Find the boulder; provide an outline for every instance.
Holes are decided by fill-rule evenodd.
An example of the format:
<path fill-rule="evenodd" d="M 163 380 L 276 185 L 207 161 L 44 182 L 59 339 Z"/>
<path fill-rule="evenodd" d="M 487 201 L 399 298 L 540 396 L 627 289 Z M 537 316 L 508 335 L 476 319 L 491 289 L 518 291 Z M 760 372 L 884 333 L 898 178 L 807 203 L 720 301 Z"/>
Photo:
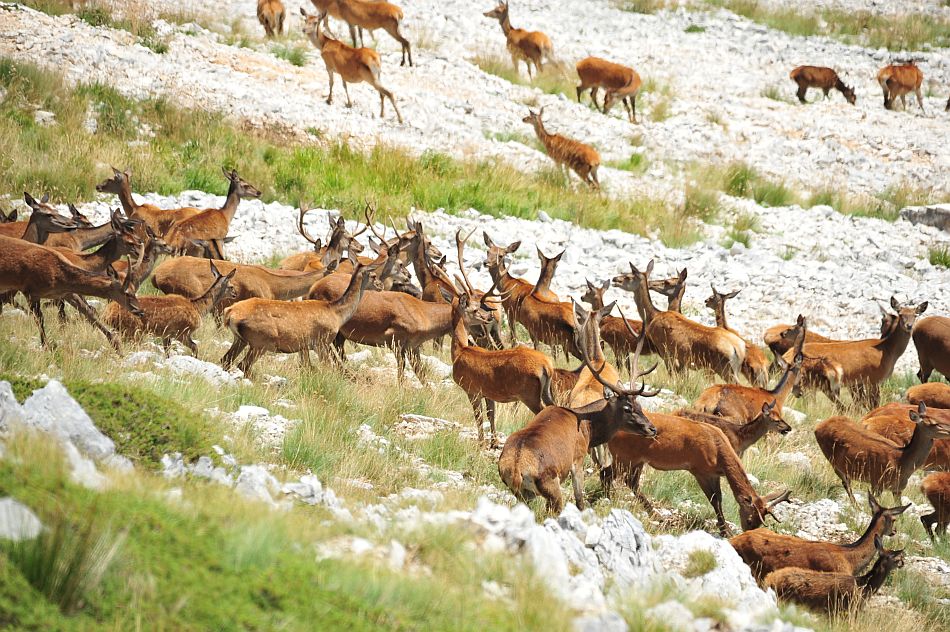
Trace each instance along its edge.
<path fill-rule="evenodd" d="M 11 497 L 0 498 L 0 538 L 15 541 L 21 541 L 36 538 L 42 531 L 43 525 L 34 513 L 26 506 Z"/>
<path fill-rule="evenodd" d="M 69 394 L 65 388 L 59 381 L 52 379 L 42 388 L 34 392 L 23 404 L 22 411 L 25 425 L 55 435 L 75 445 L 83 454 L 96 460 L 103 460 L 115 454 L 115 444 L 111 439 L 98 430 L 91 419 L 82 408 Z"/>
<path fill-rule="evenodd" d="M 934 227 L 950 233 L 950 203 L 933 205 L 906 207 L 900 211 L 901 217 L 915 225 L 921 224 Z"/>

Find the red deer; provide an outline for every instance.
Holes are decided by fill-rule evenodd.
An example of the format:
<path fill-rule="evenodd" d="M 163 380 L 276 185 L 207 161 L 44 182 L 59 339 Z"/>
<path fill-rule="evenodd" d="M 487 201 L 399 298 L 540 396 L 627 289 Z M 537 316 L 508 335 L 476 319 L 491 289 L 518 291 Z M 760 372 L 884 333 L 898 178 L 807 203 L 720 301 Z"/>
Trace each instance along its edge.
<path fill-rule="evenodd" d="M 926 383 L 910 387 L 905 394 L 908 403 L 915 405 L 923 402 L 929 407 L 937 408 L 950 409 L 950 385 L 939 382 Z"/>
<path fill-rule="evenodd" d="M 904 404 L 893 402 L 873 410 L 866 414 L 861 421 L 861 425 L 868 430 L 889 440 L 900 446 L 906 446 L 912 439 L 916 426 L 909 418 L 909 414 L 917 410 L 920 404 Z M 950 471 L 950 439 L 935 439 L 928 455 L 922 464 L 922 468 Z M 950 410 L 928 407 L 928 415 L 936 421 L 950 424 Z"/>
<path fill-rule="evenodd" d="M 539 112 L 529 111 L 529 115 L 523 118 L 523 122 L 531 125 L 549 157 L 553 160 L 558 167 L 565 170 L 565 175 L 569 181 L 568 169 L 573 170 L 583 182 L 595 189 L 600 189 L 597 173 L 601 162 L 599 154 L 595 149 L 583 143 L 559 134 L 551 134 L 545 129 L 542 119 L 544 107 Z"/>
<path fill-rule="evenodd" d="M 351 47 L 324 34 L 320 22 L 326 18 L 326 13 L 315 16 L 309 15 L 301 7 L 300 12 L 305 18 L 303 32 L 320 52 L 329 77 L 329 94 L 326 100 L 327 104 L 332 104 L 333 96 L 334 76 L 339 73 L 343 85 L 348 107 L 352 107 L 352 102 L 348 93 L 348 84 L 366 82 L 378 91 L 380 98 L 380 118 L 384 118 L 385 98 L 389 99 L 394 109 L 399 123 L 403 122 L 392 92 L 380 84 L 381 64 L 380 55 L 372 49 Z"/>
<path fill-rule="evenodd" d="M 347 231 L 344 218 L 340 215 L 335 222 L 330 218 L 330 233 L 325 245 L 320 239 L 314 239 L 304 226 L 304 218 L 311 209 L 306 205 L 301 205 L 298 217 L 298 230 L 303 237 L 313 245 L 313 250 L 294 254 L 283 259 L 278 265 L 279 269 L 288 270 L 307 271 L 320 270 L 334 261 L 342 262 L 346 254 L 351 253 L 358 255 L 364 250 L 363 246 L 355 238 L 364 233 L 369 228 L 369 224 L 352 234 Z"/>
<path fill-rule="evenodd" d="M 285 8 L 281 0 L 258 0 L 257 5 L 257 19 L 264 29 L 267 38 L 282 35 L 285 16 Z"/>
<path fill-rule="evenodd" d="M 335 7 L 335 14 L 349 25 L 352 37 L 354 29 L 358 29 L 360 37 L 360 46 L 364 45 L 362 33 L 364 29 L 372 32 L 381 28 L 401 45 L 402 57 L 400 66 L 405 66 L 408 55 L 409 66 L 413 66 L 410 42 L 400 32 L 401 23 L 404 17 L 402 9 L 395 5 L 387 2 L 374 0 L 333 0 Z M 319 5 L 319 0 L 313 3 Z M 354 47 L 356 42 L 354 37 Z"/>
<path fill-rule="evenodd" d="M 921 490 L 935 510 L 931 513 L 923 515 L 919 518 L 933 541 L 936 535 L 945 536 L 950 522 L 950 473 L 944 472 L 929 474 L 922 482 Z"/>
<path fill-rule="evenodd" d="M 900 97 L 904 109 L 906 109 L 906 94 L 914 91 L 922 113 L 924 108 L 921 90 L 923 74 L 913 60 L 905 63 L 885 66 L 877 73 L 877 80 L 883 91 L 884 101 L 884 107 L 890 110 L 894 109 L 895 100 Z"/>
<path fill-rule="evenodd" d="M 746 355 L 741 367 L 741 372 L 752 385 L 763 389 L 767 386 L 769 377 L 769 362 L 762 350 L 747 340 L 743 338 L 746 347 Z M 706 307 L 712 309 L 714 313 L 717 327 L 740 335 L 736 331 L 728 326 L 725 311 L 725 304 L 726 300 L 733 298 L 738 294 L 739 290 L 729 293 L 719 293 L 711 283 L 712 294 L 705 302 Z"/>
<path fill-rule="evenodd" d="M 768 328 L 764 333 L 763 340 L 765 344 L 772 352 L 775 358 L 780 358 L 794 346 L 798 336 L 797 325 L 779 324 Z M 837 342 L 834 340 L 808 330 L 805 333 L 804 343 L 830 342 Z M 800 314 L 799 319 L 803 318 Z"/>
<path fill-rule="evenodd" d="M 106 222 L 98 226 L 94 226 L 70 204 L 71 219 L 64 218 L 48 203 L 49 199 L 48 195 L 43 196 L 40 202 L 25 192 L 24 199 L 33 213 L 41 212 L 41 219 L 47 227 L 51 224 L 45 216 L 54 216 L 59 223 L 67 223 L 71 228 L 66 230 L 47 229 L 44 237 L 35 232 L 39 227 L 29 221 L 0 224 L 0 235 L 19 238 L 50 247 L 64 247 L 79 252 L 101 245 L 113 235 L 112 222 Z"/>
<path fill-rule="evenodd" d="M 615 101 L 619 99 L 628 113 L 628 117 L 631 122 L 636 123 L 635 101 L 641 86 L 641 79 L 637 72 L 631 68 L 592 56 L 579 61 L 575 67 L 581 82 L 576 89 L 578 103 L 585 91 L 590 89 L 593 103 L 595 108 L 599 107 L 597 100 L 598 89 L 603 88 L 605 92 L 603 111 L 606 115 Z"/>
<path fill-rule="evenodd" d="M 164 241 L 156 236 L 148 225 L 144 223 L 142 232 L 144 236 L 144 250 L 141 254 L 139 262 L 134 266 L 121 259 L 111 264 L 119 279 L 124 282 L 126 276 L 131 269 L 132 276 L 131 286 L 138 288 L 151 274 L 159 256 L 171 254 L 171 250 Z"/>
<path fill-rule="evenodd" d="M 586 335 L 580 335 L 579 340 L 585 368 L 603 387 L 606 396 L 578 409 L 548 405 L 523 428 L 510 435 L 501 453 L 498 464 L 499 473 L 505 484 L 520 501 L 528 502 L 539 494 L 546 499 L 548 512 L 559 514 L 563 506 L 560 481 L 570 475 L 576 504 L 580 509 L 584 506 L 583 483 L 585 458 L 589 450 L 608 442 L 618 431 L 623 430 L 630 436 L 650 438 L 656 436 L 656 429 L 644 413 L 636 398 L 654 396 L 657 392 L 647 392 L 645 385 L 629 389 L 604 379 L 592 365 L 585 347 Z M 642 375 L 636 370 L 642 345 L 635 353 L 631 365 L 631 385 Z"/>
<path fill-rule="evenodd" d="M 758 415 L 747 421 L 738 422 L 716 415 L 690 410 L 681 410 L 674 412 L 673 416 L 685 418 L 717 427 L 722 431 L 737 454 L 742 457 L 745 451 L 769 432 L 775 432 L 783 435 L 793 430 L 776 410 L 776 405 L 774 399 L 771 403 L 767 402 L 763 403 Z"/>
<path fill-rule="evenodd" d="M 817 88 L 822 90 L 827 100 L 831 89 L 837 89 L 852 106 L 856 103 L 856 97 L 852 88 L 844 84 L 834 70 L 830 68 L 817 66 L 798 66 L 792 70 L 789 76 L 798 85 L 797 96 L 801 103 L 806 103 L 806 93 L 809 88 Z"/>
<path fill-rule="evenodd" d="M 164 237 L 173 224 L 184 220 L 200 213 L 200 209 L 189 207 L 170 210 L 163 210 L 151 204 L 137 204 L 132 197 L 130 180 L 132 175 L 131 170 L 126 169 L 123 173 L 112 167 L 113 177 L 105 180 L 96 186 L 96 190 L 101 193 L 111 193 L 117 195 L 125 213 L 130 218 L 143 220 L 158 237 Z"/>
<path fill-rule="evenodd" d="M 535 349 L 540 341 L 551 346 L 552 354 L 556 357 L 558 349 L 563 349 L 565 353 L 580 358 L 580 353 L 575 340 L 574 331 L 575 326 L 573 309 L 570 303 L 554 300 L 544 300 L 533 291 L 523 299 L 518 309 L 518 320 L 527 330 Z"/>
<path fill-rule="evenodd" d="M 519 61 L 524 60 L 530 80 L 532 76 L 531 66 L 533 64 L 539 74 L 543 69 L 543 60 L 553 61 L 553 46 L 548 36 L 538 31 L 527 31 L 523 29 L 513 28 L 510 23 L 508 1 L 503 1 L 490 11 L 483 13 L 484 16 L 498 21 L 506 38 L 506 45 L 516 72 L 519 72 Z"/>
<path fill-rule="evenodd" d="M 935 369 L 950 380 L 950 318 L 939 316 L 932 316 L 923 319 L 914 325 L 912 336 L 918 357 L 920 369 L 917 375 L 921 382 L 927 382 Z"/>
<path fill-rule="evenodd" d="M 900 445 L 865 428 L 844 417 L 832 417 L 818 424 L 814 431 L 819 447 L 841 481 L 850 499 L 855 503 L 850 481 L 855 480 L 868 483 L 872 491 L 879 494 L 886 489 L 892 491 L 896 499 L 900 497 L 910 477 L 928 458 L 935 440 L 950 438 L 950 423 L 942 422 L 927 416 L 925 405 L 921 403 L 917 411 L 911 411 L 909 416 L 915 427 L 911 440 L 905 445 Z"/>
<path fill-rule="evenodd" d="M 507 271 L 506 258 L 520 247 L 521 242 L 517 241 L 505 246 L 496 245 L 485 231 L 483 235 L 485 243 L 488 248 L 486 262 L 486 266 L 496 287 L 503 298 L 502 306 L 506 314 L 510 332 L 512 345 L 516 340 L 516 324 L 518 320 L 518 309 L 522 301 L 533 289 L 534 285 L 522 279 L 513 277 Z"/>
<path fill-rule="evenodd" d="M 0 236 L 19 239 L 40 245 L 46 245 L 52 235 L 72 231 L 77 228 L 75 221 L 66 218 L 54 212 L 44 203 L 37 203 L 29 194 L 25 194 L 25 198 L 33 211 L 27 221 L 0 224 Z"/>
<path fill-rule="evenodd" d="M 870 563 L 876 552 L 874 541 L 877 536 L 881 538 L 897 534 L 896 523 L 899 516 L 912 506 L 911 504 L 889 508 L 882 507 L 870 493 L 868 498 L 872 514 L 869 525 L 860 538 L 852 543 L 844 544 L 806 540 L 795 536 L 778 533 L 763 528 L 745 532 L 730 539 L 730 543 L 742 559 L 750 568 L 754 577 L 760 582 L 771 573 L 781 568 L 794 567 L 826 572 L 854 574 L 858 573 Z"/>
<path fill-rule="evenodd" d="M 855 576 L 849 573 L 839 573 L 806 569 L 794 567 L 787 567 L 770 573 L 764 580 L 764 587 L 773 589 L 780 600 L 794 602 L 812 609 L 833 614 L 849 610 L 877 592 L 894 569 L 904 567 L 904 550 L 884 550 L 880 537 L 874 536 L 874 546 L 880 556 L 868 572 L 860 576 Z"/>

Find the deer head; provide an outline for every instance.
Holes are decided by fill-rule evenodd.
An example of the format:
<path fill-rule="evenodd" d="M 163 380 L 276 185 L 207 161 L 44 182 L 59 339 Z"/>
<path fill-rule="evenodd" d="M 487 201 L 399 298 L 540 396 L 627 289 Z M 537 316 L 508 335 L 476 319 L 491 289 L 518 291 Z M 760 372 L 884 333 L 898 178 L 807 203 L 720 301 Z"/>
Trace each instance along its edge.
<path fill-rule="evenodd" d="M 513 242 L 507 246 L 500 246 L 494 243 L 487 232 L 483 232 L 483 238 L 485 243 L 488 248 L 486 260 L 486 266 L 491 270 L 498 270 L 506 261 L 509 255 L 517 251 L 521 244 L 521 240 Z"/>
<path fill-rule="evenodd" d="M 780 521 L 771 510 L 780 503 L 788 501 L 790 494 L 788 490 L 768 494 L 763 497 L 752 492 L 752 498 L 736 496 L 741 525 L 744 531 L 760 527 L 769 515 L 778 522 Z"/>
<path fill-rule="evenodd" d="M 113 174 L 112 178 L 108 178 L 96 185 L 96 191 L 102 193 L 120 194 L 124 188 L 130 186 L 130 181 L 132 173 L 130 169 L 123 172 L 111 167 Z"/>
<path fill-rule="evenodd" d="M 718 313 L 719 311 L 724 309 L 725 301 L 736 297 L 741 290 L 737 290 L 729 293 L 719 293 L 711 282 L 710 286 L 713 294 L 705 300 L 705 306 Z"/>
<path fill-rule="evenodd" d="M 897 328 L 907 333 L 911 333 L 915 322 L 918 316 L 926 311 L 928 304 L 926 301 L 916 306 L 910 306 L 902 307 L 895 297 L 891 296 L 890 304 L 897 314 L 898 323 Z"/>
<path fill-rule="evenodd" d="M 604 306 L 604 296 L 605 292 L 610 286 L 610 280 L 606 280 L 602 285 L 598 286 L 594 284 L 589 280 L 585 279 L 587 289 L 581 298 L 581 300 L 588 303 L 593 309 L 599 309 Z"/>
<path fill-rule="evenodd" d="M 880 533 L 884 536 L 893 536 L 897 534 L 896 519 L 913 505 L 910 503 L 904 506 L 898 506 L 891 508 L 885 508 L 881 506 L 872 493 L 868 493 L 868 500 L 872 515 L 871 521 L 872 525 L 877 519 L 883 520 L 883 526 Z"/>
<path fill-rule="evenodd" d="M 130 273 L 125 275 L 125 280 L 121 281 L 118 274 L 112 266 L 108 266 L 106 270 L 110 281 L 110 298 L 132 314 L 140 317 L 144 315 L 137 301 L 133 281 L 133 274 Z M 133 264 L 130 258 L 127 265 L 130 272 L 133 268 Z"/>
<path fill-rule="evenodd" d="M 501 22 L 508 18 L 509 14 L 509 8 L 508 3 L 507 1 L 501 2 L 493 9 L 482 14 L 486 17 L 496 19 Z"/>
<path fill-rule="evenodd" d="M 230 185 L 235 191 L 239 198 L 244 199 L 258 199 L 262 195 L 260 191 L 238 176 L 237 172 L 233 168 L 230 172 L 223 168 L 222 171 L 231 184 Z"/>
<path fill-rule="evenodd" d="M 233 300 L 237 298 L 237 294 L 235 289 L 230 284 L 231 279 L 236 275 L 237 268 L 232 269 L 227 275 L 222 275 L 215 265 L 213 260 L 209 259 L 210 269 L 214 280 L 208 291 L 211 294 L 213 307 L 223 300 Z"/>
<path fill-rule="evenodd" d="M 764 418 L 770 432 L 776 432 L 782 435 L 788 434 L 792 429 L 791 427 L 776 410 L 776 400 L 774 399 L 770 402 L 764 402 L 759 416 L 754 422 Z"/>

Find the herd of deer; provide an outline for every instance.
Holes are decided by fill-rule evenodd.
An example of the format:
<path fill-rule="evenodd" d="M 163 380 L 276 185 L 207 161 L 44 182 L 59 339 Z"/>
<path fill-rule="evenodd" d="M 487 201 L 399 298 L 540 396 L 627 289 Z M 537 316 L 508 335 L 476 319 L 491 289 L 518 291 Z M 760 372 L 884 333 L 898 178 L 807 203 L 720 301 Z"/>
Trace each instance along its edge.
<path fill-rule="evenodd" d="M 829 608 L 841 607 L 877 589 L 890 570 L 901 564 L 901 552 L 882 549 L 881 538 L 894 534 L 894 519 L 908 507 L 881 508 L 871 495 L 872 521 L 862 539 L 849 546 L 807 541 L 761 528 L 775 505 L 789 499 L 789 490 L 759 496 L 743 468 L 742 453 L 769 432 L 784 434 L 792 429 L 781 416 L 788 397 L 806 390 L 822 390 L 841 408 L 841 387 L 850 389 L 853 409 L 868 411 L 859 423 L 839 415 L 820 422 L 813 433 L 851 500 L 853 482 L 866 483 L 875 495 L 890 490 L 897 499 L 917 469 L 943 470 L 926 476 L 921 487 L 935 509 L 920 519 L 932 537 L 945 533 L 950 519 L 950 385 L 927 382 L 934 370 L 950 376 L 950 318 L 934 316 L 918 320 L 928 304 L 902 305 L 892 298 L 877 339 L 833 341 L 807 330 L 805 318 L 770 328 L 763 338 L 775 359 L 727 325 L 725 303 L 738 293 L 713 291 L 706 304 L 715 314 L 716 326 L 701 325 L 680 313 L 688 271 L 667 279 L 652 279 L 653 262 L 602 283 L 589 282 L 582 298 L 591 308 L 562 300 L 550 287 L 562 254 L 549 257 L 538 251 L 542 269 L 535 284 L 511 275 L 507 263 L 521 242 L 501 246 L 483 234 L 492 286 L 486 293 L 473 287 L 464 262 L 468 237 L 455 234 L 459 273 L 453 277 L 418 221 L 391 236 L 378 232 L 368 205 L 363 228 L 351 234 L 342 218 L 331 220 L 328 236 L 314 239 L 305 228 L 306 207 L 300 209 L 298 229 L 314 248 L 286 257 L 277 270 L 225 261 L 222 247 L 240 200 L 261 195 L 233 171 L 223 172 L 231 185 L 223 208 L 168 210 L 134 202 L 129 171 L 115 170 L 96 189 L 116 194 L 121 205 L 102 226 L 94 226 L 72 206 L 65 217 L 43 200 L 24 195 L 32 212 L 27 222 L 0 215 L 0 296 L 5 302 L 22 292 L 38 321 L 42 344 L 47 345 L 41 299 L 70 303 L 118 348 L 114 327 L 123 336 L 159 336 L 166 347 L 175 339 L 197 353 L 193 334 L 209 311 L 231 332 L 234 342 L 220 362 L 249 372 L 265 352 L 296 353 L 307 368 L 313 350 L 325 364 L 342 366 L 346 342 L 393 349 L 402 383 L 407 362 L 420 380 L 426 380 L 420 347 L 450 335 L 453 379 L 470 399 L 481 443 L 487 417 L 491 447 L 496 446 L 496 403 L 521 402 L 535 417 L 508 437 L 497 460 L 501 480 L 522 501 L 541 495 L 552 513 L 562 509 L 561 481 L 571 477 L 576 505 L 584 506 L 583 479 L 589 453 L 607 490 L 618 475 L 648 509 L 651 505 L 639 487 L 643 468 L 689 471 L 713 507 L 722 536 L 730 531 L 723 512 L 720 481 L 724 476 L 735 498 L 743 533 L 730 541 L 759 578 L 785 598 Z M 644 411 L 639 400 L 658 394 L 643 383 L 638 361 L 645 352 L 660 357 L 671 373 L 692 369 L 720 376 L 725 382 L 707 387 L 690 408 L 664 414 Z M 918 352 L 921 385 L 908 389 L 907 402 L 880 406 L 880 386 L 912 339 Z M 617 305 L 603 296 L 611 286 L 632 293 L 641 320 L 610 315 Z M 558 368 L 540 344 L 581 361 L 576 370 Z M 136 296 L 136 290 L 148 277 L 165 296 Z M 85 296 L 109 299 L 101 320 Z M 364 257 L 358 237 L 368 230 L 374 257 Z M 527 331 L 532 346 L 517 345 L 517 326 Z M 667 297 L 665 311 L 654 305 L 651 291 Z M 616 365 L 609 363 L 601 344 L 611 347 Z M 878 560 L 868 572 L 860 574 L 878 551 Z M 772 372 L 781 373 L 772 389 L 768 383 Z"/>
<path fill-rule="evenodd" d="M 332 104 L 335 75 L 340 75 L 349 107 L 353 106 L 348 91 L 348 83 L 369 83 L 380 95 L 380 118 L 384 116 L 386 98 L 392 103 L 398 122 L 404 122 L 392 93 L 380 83 L 381 59 L 377 51 L 362 46 L 363 30 L 384 29 L 402 46 L 402 65 L 412 65 L 411 45 L 399 30 L 404 15 L 401 8 L 388 2 L 373 0 L 311 0 L 318 13 L 310 16 L 301 6 L 300 12 L 304 18 L 303 32 L 320 52 L 329 77 L 329 94 L 325 102 Z M 643 83 L 639 74 L 632 68 L 590 55 L 575 64 L 580 83 L 576 89 L 577 101 L 589 90 L 593 105 L 607 115 L 619 99 L 627 112 L 629 121 L 636 123 L 636 99 Z M 547 131 L 542 123 L 542 109 L 538 112 L 531 111 L 522 121 L 531 125 L 549 157 L 568 174 L 572 171 L 591 188 L 600 188 L 597 172 L 601 162 L 598 151 L 586 143 Z M 529 77 L 543 70 L 544 62 L 555 63 L 552 42 L 546 34 L 512 27 L 509 16 L 509 5 L 504 0 L 483 16 L 499 21 L 515 71 L 523 61 Z M 893 109 L 898 97 L 906 109 L 906 95 L 913 91 L 923 112 L 922 90 L 923 74 L 913 60 L 884 66 L 876 76 L 883 91 L 885 109 Z M 819 66 L 799 66 L 791 71 L 790 77 L 798 86 L 797 97 L 803 104 L 809 87 L 822 90 L 826 99 L 833 88 L 839 90 L 852 105 L 857 101 L 854 89 L 845 85 L 833 69 Z M 258 0 L 257 16 L 268 37 L 282 34 L 285 11 L 282 0 Z M 347 45 L 329 34 L 329 16 L 347 23 L 353 46 Z M 605 92 L 602 106 L 596 100 L 600 88 Z M 950 97 L 945 110 L 950 111 Z"/>

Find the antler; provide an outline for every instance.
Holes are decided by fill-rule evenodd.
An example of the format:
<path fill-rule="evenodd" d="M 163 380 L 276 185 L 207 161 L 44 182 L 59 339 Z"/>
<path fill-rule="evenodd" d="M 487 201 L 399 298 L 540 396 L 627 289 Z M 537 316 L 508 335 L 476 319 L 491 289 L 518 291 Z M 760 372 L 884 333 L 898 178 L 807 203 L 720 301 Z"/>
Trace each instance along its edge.
<path fill-rule="evenodd" d="M 590 359 L 590 353 L 587 347 L 587 335 L 575 336 L 577 346 L 581 354 L 581 360 L 597 381 L 613 392 L 619 394 L 633 392 L 628 389 L 624 389 L 619 385 L 603 378 L 600 371 L 596 370 L 593 366 Z M 589 327 L 592 319 L 588 318 L 585 322 L 583 326 L 585 330 Z M 587 331 L 582 331 L 582 334 L 587 334 Z"/>
<path fill-rule="evenodd" d="M 386 243 L 385 232 L 385 225 L 384 227 L 382 235 L 375 229 L 375 207 L 366 200 L 364 210 L 364 214 L 367 224 L 374 236 L 384 244 Z M 396 233 L 398 238 L 398 230 Z"/>
<path fill-rule="evenodd" d="M 318 248 L 322 246 L 320 239 L 315 239 L 306 231 L 304 224 L 304 218 L 307 212 L 311 210 L 308 204 L 302 203 L 299 210 L 298 229 L 301 234 L 305 239 Z"/>
<path fill-rule="evenodd" d="M 467 291 L 470 295 L 474 295 L 474 289 L 468 278 L 465 268 L 463 255 L 464 251 L 464 245 L 474 232 L 474 228 L 464 239 L 461 239 L 461 234 L 462 230 L 461 228 L 456 231 L 455 239 L 457 248 L 458 260 L 460 269 Z"/>
<path fill-rule="evenodd" d="M 628 361 L 628 369 L 631 381 L 631 388 L 636 380 L 651 373 L 657 368 L 658 364 L 654 364 L 651 368 L 643 372 L 639 372 L 638 363 L 647 336 L 648 324 L 644 322 L 642 331 L 639 337 L 633 358 Z M 638 396 L 649 397 L 655 396 L 660 393 L 659 389 L 647 392 L 645 382 L 641 382 L 641 386 L 637 393 Z M 625 315 L 622 309 L 618 305 L 618 309 L 622 320 L 629 333 L 635 337 L 637 337 Z"/>
<path fill-rule="evenodd" d="M 367 225 L 361 229 L 351 235 L 354 239 L 358 236 L 365 232 L 369 229 L 369 224 L 373 222 L 370 220 L 371 215 L 367 212 Z M 357 223 L 358 225 L 358 220 Z"/>

